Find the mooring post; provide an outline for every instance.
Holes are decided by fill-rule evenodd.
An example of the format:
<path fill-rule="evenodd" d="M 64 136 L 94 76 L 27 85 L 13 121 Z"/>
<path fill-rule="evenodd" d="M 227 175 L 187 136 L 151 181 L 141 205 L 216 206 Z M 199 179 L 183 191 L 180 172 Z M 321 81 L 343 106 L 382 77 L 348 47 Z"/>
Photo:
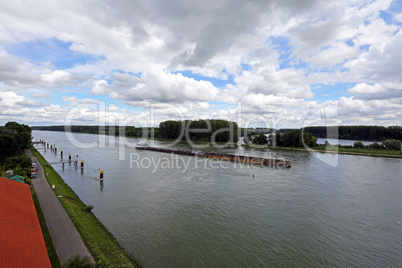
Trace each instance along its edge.
<path fill-rule="evenodd" d="M 101 170 L 100 173 L 100 180 L 102 183 L 103 179 L 103 170 Z"/>
<path fill-rule="evenodd" d="M 84 161 L 81 161 L 81 169 L 85 168 L 84 167 Z"/>
<path fill-rule="evenodd" d="M 57 147 L 55 147 L 55 154 L 57 154 Z"/>
<path fill-rule="evenodd" d="M 71 163 L 71 154 L 69 154 L 69 160 Z"/>
<path fill-rule="evenodd" d="M 61 159 L 63 159 L 63 150 L 60 151 L 61 155 Z"/>

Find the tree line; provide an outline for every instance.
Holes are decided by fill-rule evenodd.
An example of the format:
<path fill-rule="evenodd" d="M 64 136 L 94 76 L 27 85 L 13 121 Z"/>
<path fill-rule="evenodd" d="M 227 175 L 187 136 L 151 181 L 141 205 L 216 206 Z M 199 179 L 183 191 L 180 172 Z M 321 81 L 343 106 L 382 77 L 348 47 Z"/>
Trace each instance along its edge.
<path fill-rule="evenodd" d="M 197 121 L 190 120 L 178 121 L 170 120 L 159 123 L 159 133 L 158 137 L 166 139 L 178 139 L 195 141 L 216 142 L 231 142 L 236 143 L 238 140 L 238 126 L 236 122 L 229 121 L 216 119 L 209 120 L 195 120 Z"/>
<path fill-rule="evenodd" d="M 400 140 L 390 139 L 386 140 L 385 140 L 380 143 L 378 143 L 376 142 L 366 146 L 360 141 L 355 142 L 353 145 L 354 148 L 358 149 L 362 149 L 366 148 L 367 149 L 386 150 L 401 150 L 401 146 L 402 144 Z"/>
<path fill-rule="evenodd" d="M 238 127 L 237 123 L 229 121 L 211 119 L 213 120 L 198 120 L 194 121 L 190 120 L 179 121 L 169 120 L 160 123 L 158 128 L 143 128 L 132 126 L 85 126 L 79 125 L 65 126 L 61 125 L 57 126 L 33 126 L 32 130 L 61 131 L 69 131 L 77 133 L 100 134 L 133 137 L 153 137 L 165 139 L 188 139 L 192 141 L 199 141 L 232 142 L 237 142 L 238 138 Z"/>
<path fill-rule="evenodd" d="M 349 139 L 353 140 L 374 141 L 381 141 L 389 139 L 402 140 L 402 126 L 391 126 L 387 127 L 381 126 L 345 126 L 331 127 L 319 126 L 317 127 L 308 127 L 304 128 L 304 132 L 308 132 L 318 138 L 328 138 Z"/>
<path fill-rule="evenodd" d="M 312 135 L 311 133 L 307 132 L 302 133 L 302 131 L 297 129 L 281 133 L 280 131 L 276 131 L 274 134 L 272 133 L 268 136 L 262 133 L 257 134 L 259 135 L 253 136 L 249 132 L 247 135 L 246 143 L 251 143 L 259 145 L 267 145 L 289 147 L 301 148 L 306 145 L 312 148 L 317 145 L 317 138 Z"/>
<path fill-rule="evenodd" d="M 33 126 L 31 130 L 54 131 L 62 131 L 60 132 L 70 131 L 76 133 L 98 134 L 111 135 L 115 135 L 117 136 L 122 135 L 132 137 L 141 137 L 145 133 L 151 132 L 148 129 L 144 131 L 144 128 L 137 128 L 134 126 L 103 126 L 91 125 L 87 126 L 79 125 L 66 126 L 62 125 L 56 126 Z"/>

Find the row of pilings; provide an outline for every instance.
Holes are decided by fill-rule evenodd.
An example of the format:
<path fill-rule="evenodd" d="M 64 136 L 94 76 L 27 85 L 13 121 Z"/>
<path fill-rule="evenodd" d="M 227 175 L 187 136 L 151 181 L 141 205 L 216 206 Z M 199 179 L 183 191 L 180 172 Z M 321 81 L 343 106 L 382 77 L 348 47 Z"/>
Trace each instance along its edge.
<path fill-rule="evenodd" d="M 46 154 L 47 149 L 51 151 L 49 152 L 53 152 L 57 155 L 58 148 L 55 145 L 45 141 L 45 140 L 40 139 L 39 142 L 33 142 L 33 144 L 39 144 L 43 145 L 43 149 Z M 64 152 L 63 154 L 63 150 L 60 150 L 60 162 L 50 163 L 48 164 L 62 164 L 64 171 L 64 164 L 74 162 L 75 166 L 78 167 L 78 155 L 76 155 L 76 157 L 73 161 L 70 153 L 67 160 L 64 160 L 63 158 Z M 84 165 L 84 161 L 82 160 L 80 164 L 81 171 L 83 174 Z M 103 170 L 100 170 L 100 181 L 103 182 Z"/>

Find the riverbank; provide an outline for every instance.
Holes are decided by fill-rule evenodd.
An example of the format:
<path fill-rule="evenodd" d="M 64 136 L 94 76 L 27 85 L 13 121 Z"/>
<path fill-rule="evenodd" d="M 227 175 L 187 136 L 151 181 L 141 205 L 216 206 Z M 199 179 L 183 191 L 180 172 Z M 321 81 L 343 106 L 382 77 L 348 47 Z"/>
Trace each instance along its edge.
<path fill-rule="evenodd" d="M 230 147 L 234 147 L 239 146 L 237 143 L 229 142 L 214 142 L 214 143 L 207 141 L 188 141 L 185 139 L 178 140 L 176 139 L 170 139 L 154 137 L 132 136 L 128 136 L 124 135 L 122 136 L 113 134 L 105 133 L 98 133 L 76 132 L 71 132 L 71 131 L 68 133 L 76 134 L 80 134 L 99 135 L 112 136 L 117 138 L 122 137 L 128 138 L 139 139 L 140 143 L 142 140 L 149 141 L 147 140 L 163 141 L 172 142 L 170 143 L 179 144 L 191 145 L 194 144 L 202 144 L 210 146 L 213 146 L 214 144 L 223 145 L 227 144 L 229 148 Z M 60 132 L 64 133 L 68 131 L 55 130 L 51 130 L 33 129 L 36 131 L 45 131 Z"/>
<path fill-rule="evenodd" d="M 304 151 L 324 153 L 339 154 L 354 155 L 358 155 L 376 157 L 402 158 L 402 152 L 394 150 L 385 150 L 367 149 L 347 148 L 340 146 L 341 147 L 329 146 L 328 150 L 324 150 L 319 147 L 315 147 L 310 149 L 302 148 L 285 147 L 277 146 L 268 146 L 269 149 L 274 150 L 289 150 Z M 244 145 L 249 147 L 252 148 L 252 146 Z"/>
<path fill-rule="evenodd" d="M 61 185 L 63 197 L 59 199 L 69 216 L 79 232 L 89 250 L 97 263 L 101 263 L 115 267 L 139 267 L 123 248 L 121 247 L 113 236 L 106 228 L 96 217 L 90 210 L 84 208 L 87 206 L 82 202 L 72 189 L 68 186 L 56 171 L 50 166 L 43 165 L 47 162 L 43 157 L 36 149 L 32 147 L 31 150 L 33 154 L 38 160 L 43 167 L 47 182 L 51 185 Z M 58 195 L 58 189 L 53 189 L 54 193 Z"/>

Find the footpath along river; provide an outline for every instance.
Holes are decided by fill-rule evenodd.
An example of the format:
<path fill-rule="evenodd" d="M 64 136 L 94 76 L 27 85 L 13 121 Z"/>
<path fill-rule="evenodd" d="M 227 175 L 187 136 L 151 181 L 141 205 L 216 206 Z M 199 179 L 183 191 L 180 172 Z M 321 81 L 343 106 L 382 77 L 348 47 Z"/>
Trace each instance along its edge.
<path fill-rule="evenodd" d="M 49 162 L 60 161 L 60 149 L 64 151 L 64 159 L 78 155 L 78 161 L 85 160 L 83 173 L 73 165 L 54 165 L 55 169 L 86 204 L 94 205 L 93 212 L 112 233 L 123 247 L 144 267 L 329 267 L 402 267 L 402 159 L 385 158 L 349 155 L 332 155 L 328 161 L 324 154 L 298 151 L 238 148 L 209 150 L 267 157 L 276 156 L 292 161 L 292 168 L 284 169 L 241 166 L 237 163 L 219 163 L 190 156 L 178 156 L 129 148 L 121 143 L 125 140 L 133 145 L 139 139 L 121 138 L 116 138 L 107 136 L 86 134 L 74 134 L 75 140 L 88 145 L 94 142 L 95 148 L 79 148 L 69 140 L 64 132 L 33 131 L 33 139 L 42 139 L 58 147 L 58 154 L 40 151 Z M 99 180 L 99 170 L 104 170 L 104 182 L 102 186 Z M 167 145 L 168 141 L 155 141 L 155 146 Z M 186 145 L 176 145 L 175 148 L 190 148 Z"/>

